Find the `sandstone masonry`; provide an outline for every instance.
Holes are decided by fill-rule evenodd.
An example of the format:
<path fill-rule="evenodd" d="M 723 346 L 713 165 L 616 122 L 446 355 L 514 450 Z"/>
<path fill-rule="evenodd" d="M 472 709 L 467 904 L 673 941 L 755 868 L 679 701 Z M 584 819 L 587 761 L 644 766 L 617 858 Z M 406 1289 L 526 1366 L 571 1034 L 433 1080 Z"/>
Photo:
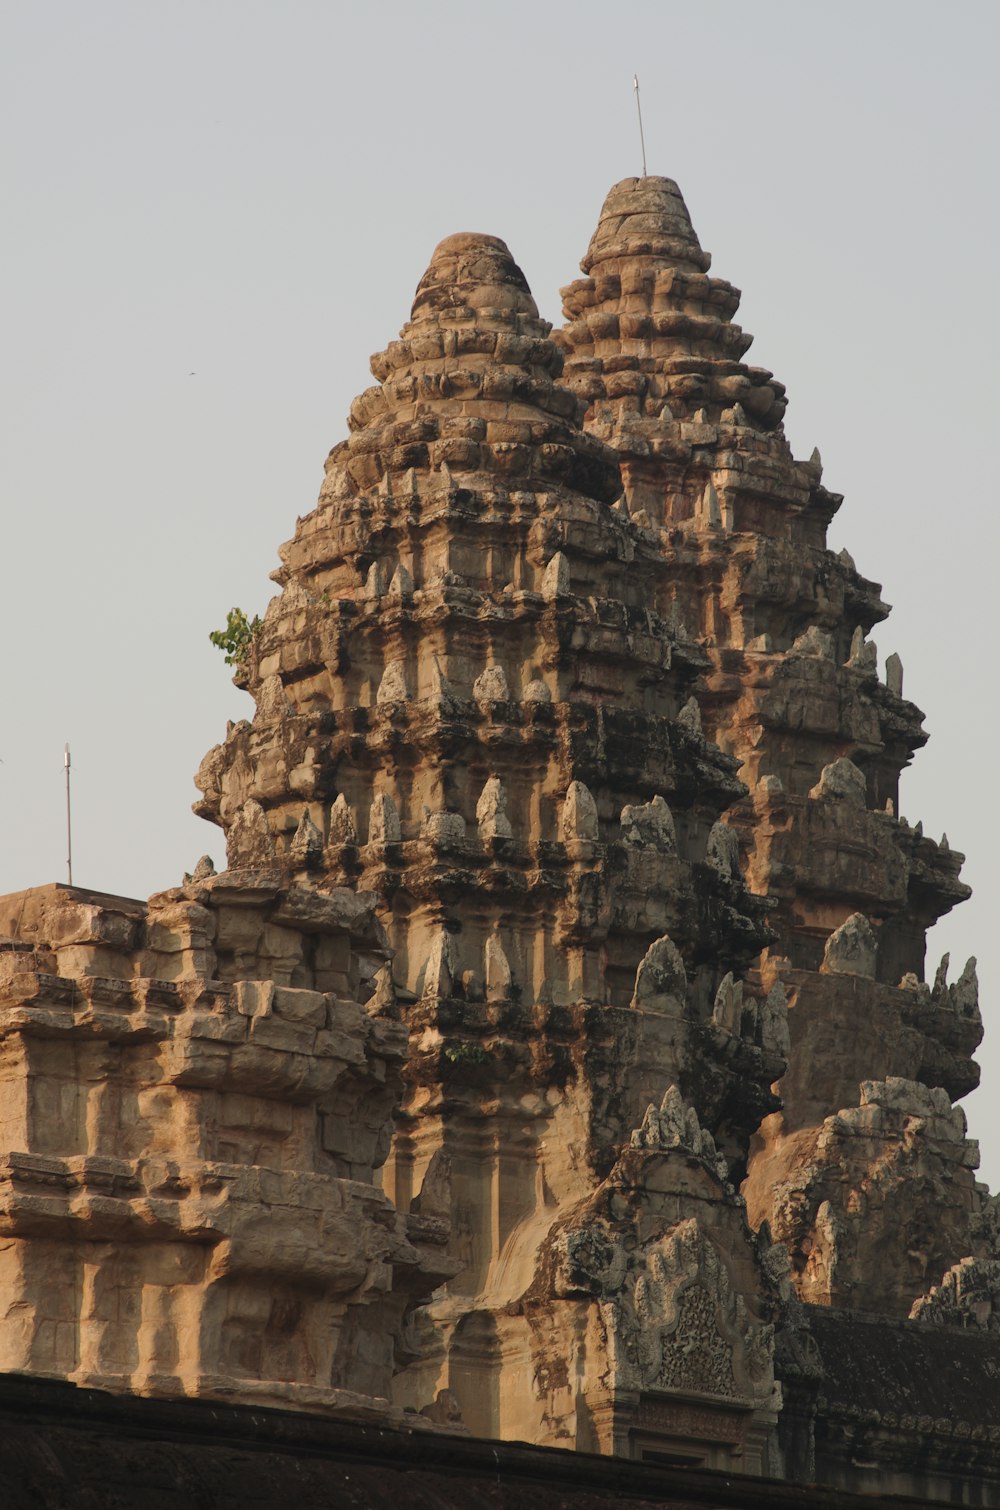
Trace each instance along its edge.
<path fill-rule="evenodd" d="M 980 1022 L 974 964 L 925 980 L 926 929 L 965 895 L 959 854 L 898 817 L 898 776 L 926 737 L 894 654 L 880 667 L 869 633 L 889 609 L 825 532 L 841 500 L 823 486 L 820 456 L 795 461 L 782 431 L 785 391 L 769 371 L 748 365 L 735 288 L 712 276 L 675 183 L 643 177 L 613 187 L 554 335 L 505 244 L 491 235 L 452 235 L 436 249 L 399 337 L 371 360 L 376 383 L 356 398 L 315 507 L 282 550 L 275 594 L 236 671 L 256 710 L 202 760 L 197 811 L 226 832 L 228 870 L 206 866 L 146 904 L 55 886 L 0 899 L 0 1058 L 4 1079 L 0 1215 L 0 1357 L 5 1367 L 137 1394 L 200 1395 L 832 1486 L 1000 1505 L 1000 1416 L 994 1403 L 1000 1307 L 1000 1222 L 956 1102 L 976 1085 Z"/>

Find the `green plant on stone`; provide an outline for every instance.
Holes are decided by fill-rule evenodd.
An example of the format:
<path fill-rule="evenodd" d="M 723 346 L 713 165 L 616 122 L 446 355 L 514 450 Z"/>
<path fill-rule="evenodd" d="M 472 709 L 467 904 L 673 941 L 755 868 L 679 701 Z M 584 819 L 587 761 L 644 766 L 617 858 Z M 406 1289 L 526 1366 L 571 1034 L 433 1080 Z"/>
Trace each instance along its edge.
<path fill-rule="evenodd" d="M 451 1062 L 455 1064 L 481 1064 L 487 1062 L 489 1058 L 489 1052 L 483 1045 L 464 1041 L 458 1041 L 445 1045 L 444 1050 L 444 1056 Z"/>
<path fill-rule="evenodd" d="M 230 666 L 241 666 L 247 655 L 251 645 L 263 626 L 263 622 L 257 614 L 251 620 L 239 607 L 234 607 L 229 610 L 225 627 L 209 633 L 210 642 L 225 652 L 225 663 Z"/>

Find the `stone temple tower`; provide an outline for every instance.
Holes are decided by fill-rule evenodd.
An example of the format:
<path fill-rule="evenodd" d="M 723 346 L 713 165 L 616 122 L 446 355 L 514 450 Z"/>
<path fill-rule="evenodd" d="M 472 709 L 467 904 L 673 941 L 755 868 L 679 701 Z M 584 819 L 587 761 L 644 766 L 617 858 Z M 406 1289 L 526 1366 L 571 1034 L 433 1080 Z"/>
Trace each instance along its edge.
<path fill-rule="evenodd" d="M 586 429 L 618 451 L 627 508 L 639 539 L 659 557 L 658 602 L 672 602 L 711 663 L 696 692 L 706 733 L 735 758 L 751 791 L 726 814 L 750 889 L 772 901 L 775 935 L 761 962 L 788 990 L 791 1043 L 789 1066 L 778 1088 L 783 1106 L 762 1121 L 745 1189 L 753 1221 L 766 1220 L 789 1250 L 798 1294 L 811 1302 L 902 1316 L 950 1264 L 983 1240 L 982 1190 L 975 1186 L 976 1151 L 952 1102 L 978 1084 L 978 1069 L 970 1057 L 981 1036 L 973 960 L 954 986 L 947 983 L 947 960 L 931 987 L 924 983 L 925 930 L 969 891 L 958 878 L 962 857 L 898 816 L 899 773 L 925 739 L 920 711 L 904 698 L 901 662 L 890 654 L 881 677 L 869 630 L 889 612 L 876 585 L 860 576 L 849 553 L 828 550 L 825 531 L 842 500 L 823 486 L 819 454 L 796 462 L 783 435 L 784 389 L 768 371 L 742 362 L 751 338 L 732 322 L 740 294 L 712 276 L 676 184 L 665 178 L 627 179 L 610 190 L 581 269 L 586 277 L 563 290 L 567 324 L 556 336 L 566 356 L 565 385 L 587 402 Z"/>
<path fill-rule="evenodd" d="M 735 980 L 769 937 L 765 905 L 743 887 L 735 838 L 718 816 L 744 795 L 734 760 L 704 738 L 691 689 L 712 663 L 680 624 L 658 539 L 628 515 L 615 451 L 579 426 L 587 402 L 559 382 L 563 362 L 505 245 L 491 236 L 455 235 L 438 246 L 401 336 L 371 362 L 378 383 L 353 403 L 350 437 L 331 453 L 319 502 L 281 553 L 280 585 L 242 672 L 258 708 L 201 765 L 202 812 L 226 828 L 230 866 L 277 869 L 299 884 L 374 892 L 395 954 L 378 990 L 410 1027 L 409 1081 L 385 1183 L 402 1209 L 446 1211 L 460 1272 L 414 1327 L 400 1397 L 416 1405 L 451 1387 L 475 1431 L 611 1450 L 665 1392 L 721 1398 L 725 1453 L 757 1441 L 774 1415 L 769 1320 L 775 1285 L 737 1197 L 749 1135 L 778 1104 L 769 1088 L 784 1066 L 784 993 Z M 692 1285 L 719 1357 L 696 1378 L 674 1332 Z"/>
<path fill-rule="evenodd" d="M 881 666 L 869 632 L 888 614 L 879 589 L 825 543 L 840 498 L 823 487 L 819 455 L 797 462 L 783 434 L 783 386 L 746 362 L 736 290 L 710 273 L 675 183 L 643 177 L 613 187 L 554 335 L 502 240 L 453 235 L 437 247 L 399 338 L 371 360 L 376 383 L 357 398 L 314 507 L 282 549 L 276 594 L 239 654 L 236 679 L 256 705 L 201 762 L 198 811 L 226 832 L 227 869 L 208 860 L 147 903 L 55 884 L 0 898 L 0 1413 L 46 1386 L 90 1424 L 70 1385 L 106 1391 L 160 1443 L 200 1418 L 215 1475 L 220 1401 L 255 1407 L 225 1418 L 257 1470 L 268 1431 L 288 1449 L 271 1499 L 331 1454 L 353 1504 L 355 1463 L 421 1465 L 452 1472 L 455 1506 L 488 1482 L 491 1503 L 549 1503 L 610 1467 L 534 1450 L 539 1444 L 654 1463 L 610 1466 L 654 1504 L 930 1503 L 1000 1505 L 1000 1204 L 980 1183 L 958 1100 L 976 1084 L 980 1025 L 974 964 L 925 979 L 926 929 L 964 895 L 959 855 L 898 816 L 898 777 L 925 737 L 894 654 Z"/>

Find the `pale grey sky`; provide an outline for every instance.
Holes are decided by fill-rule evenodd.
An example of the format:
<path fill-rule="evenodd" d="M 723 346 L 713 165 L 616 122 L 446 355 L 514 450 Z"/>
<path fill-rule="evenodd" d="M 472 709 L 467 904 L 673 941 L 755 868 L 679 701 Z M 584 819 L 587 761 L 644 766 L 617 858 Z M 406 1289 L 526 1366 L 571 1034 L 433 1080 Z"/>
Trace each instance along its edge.
<path fill-rule="evenodd" d="M 1000 882 L 997 877 L 995 601 L 1000 547 L 992 454 L 997 408 L 997 63 L 1000 5 L 969 0 L 756 0 L 472 4 L 258 0 L 7 0 L 0 4 L 0 93 L 3 115 L 3 619 L 7 669 L 0 747 L 0 892 L 65 877 L 62 744 L 73 743 L 76 880 L 138 896 L 174 883 L 205 849 L 223 862 L 221 838 L 189 812 L 199 758 L 250 705 L 207 640 L 233 603 L 262 612 L 278 545 L 314 503 L 326 451 L 343 436 L 350 398 L 370 383 L 366 359 L 396 334 L 435 242 L 455 230 L 491 231 L 509 241 L 547 318 L 559 320 L 558 288 L 573 278 L 608 187 L 641 167 L 630 78 L 640 71 L 649 171 L 677 178 L 717 273 L 745 290 L 740 322 L 757 337 L 749 360 L 772 368 L 790 391 L 787 431 L 799 456 L 821 447 L 827 484 L 847 497 L 831 533 L 896 607 L 876 643 L 904 657 L 907 693 L 925 710 L 932 740 L 903 781 L 902 813 L 964 850 L 975 898 L 932 934 L 930 967 L 950 947 L 955 977 L 970 952 L 979 955 L 986 1031 L 984 1089 L 965 1103 L 988 1177 L 1000 1184 Z"/>

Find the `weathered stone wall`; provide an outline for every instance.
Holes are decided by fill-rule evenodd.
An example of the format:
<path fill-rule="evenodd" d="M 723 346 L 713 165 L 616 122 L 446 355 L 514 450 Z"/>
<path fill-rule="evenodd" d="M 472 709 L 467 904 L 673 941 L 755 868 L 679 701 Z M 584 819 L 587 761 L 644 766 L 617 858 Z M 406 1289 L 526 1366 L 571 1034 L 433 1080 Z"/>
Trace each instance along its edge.
<path fill-rule="evenodd" d="M 0 1173 L 0 1367 L 140 1393 L 214 1395 L 316 1408 L 386 1409 L 405 1309 L 453 1270 L 442 1250 L 448 1231 L 440 1220 L 400 1217 L 372 1180 L 386 1154 L 407 1044 L 403 1025 L 378 1013 L 374 978 L 387 959 L 384 936 L 368 902 L 349 892 L 316 896 L 250 871 L 201 878 L 146 904 L 58 885 L 0 898 L 0 1137 L 4 1151 Z"/>

